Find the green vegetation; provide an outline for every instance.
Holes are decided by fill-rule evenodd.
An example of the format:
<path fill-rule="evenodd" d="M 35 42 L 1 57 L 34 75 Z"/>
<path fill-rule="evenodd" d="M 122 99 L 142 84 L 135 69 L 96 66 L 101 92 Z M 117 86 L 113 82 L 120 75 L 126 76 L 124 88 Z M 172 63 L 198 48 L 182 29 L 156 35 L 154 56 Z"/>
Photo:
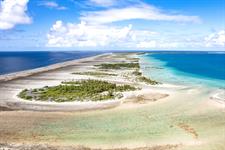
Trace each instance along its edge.
<path fill-rule="evenodd" d="M 35 99 L 33 100 L 48 101 L 64 102 L 69 101 L 81 101 L 90 100 L 94 101 L 112 99 L 117 98 L 121 98 L 122 96 L 123 95 L 119 92 L 127 91 L 131 91 L 136 90 L 136 88 L 129 85 L 118 85 L 104 81 L 98 80 L 83 80 L 79 81 L 68 81 L 62 82 L 62 84 L 57 86 L 51 87 L 46 87 L 39 89 L 27 90 L 23 90 L 18 96 L 21 98 L 28 100 Z"/>
<path fill-rule="evenodd" d="M 139 63 L 122 63 L 110 64 L 104 63 L 106 64 L 94 65 L 101 68 L 99 69 L 114 69 L 129 68 L 140 68 Z"/>
<path fill-rule="evenodd" d="M 160 83 L 154 80 L 152 80 L 148 78 L 147 78 L 144 76 L 143 76 L 141 72 L 138 71 L 140 70 L 135 70 L 132 74 L 136 76 L 137 76 L 137 80 L 142 82 L 146 82 L 145 83 L 153 85 L 160 84 Z"/>
<path fill-rule="evenodd" d="M 144 82 L 148 84 L 154 85 L 159 84 L 160 84 L 160 83 L 154 80 L 152 80 L 143 76 L 142 76 L 138 78 L 139 81 Z"/>
<path fill-rule="evenodd" d="M 31 100 L 33 98 L 27 94 L 29 91 L 28 89 L 24 89 L 24 90 L 20 92 L 18 96 L 21 98 L 28 100 Z"/>
<path fill-rule="evenodd" d="M 142 76 L 142 74 L 143 73 L 139 72 L 139 70 L 135 70 L 132 74 L 136 76 Z"/>
<path fill-rule="evenodd" d="M 116 76 L 116 74 L 109 73 L 101 72 L 75 72 L 71 74 L 84 75 L 98 76 Z"/>

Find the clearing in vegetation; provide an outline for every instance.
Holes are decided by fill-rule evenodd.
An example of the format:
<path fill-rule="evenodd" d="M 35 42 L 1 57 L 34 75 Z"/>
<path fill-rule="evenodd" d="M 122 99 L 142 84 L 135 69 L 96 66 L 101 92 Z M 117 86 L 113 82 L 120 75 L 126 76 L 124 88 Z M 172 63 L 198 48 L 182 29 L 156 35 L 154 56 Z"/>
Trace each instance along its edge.
<path fill-rule="evenodd" d="M 118 76 L 115 74 L 102 72 L 75 72 L 71 74 L 81 75 L 85 75 L 96 76 Z"/>

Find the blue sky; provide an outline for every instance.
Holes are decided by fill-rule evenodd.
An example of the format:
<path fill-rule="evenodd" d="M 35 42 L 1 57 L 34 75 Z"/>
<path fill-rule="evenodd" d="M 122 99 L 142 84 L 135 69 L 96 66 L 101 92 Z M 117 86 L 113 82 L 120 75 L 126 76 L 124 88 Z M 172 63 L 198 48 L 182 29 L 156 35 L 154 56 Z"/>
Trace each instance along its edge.
<path fill-rule="evenodd" d="M 0 51 L 38 50 L 221 50 L 225 51 L 225 0 L 123 0 L 125 1 L 117 0 L 0 0 Z"/>

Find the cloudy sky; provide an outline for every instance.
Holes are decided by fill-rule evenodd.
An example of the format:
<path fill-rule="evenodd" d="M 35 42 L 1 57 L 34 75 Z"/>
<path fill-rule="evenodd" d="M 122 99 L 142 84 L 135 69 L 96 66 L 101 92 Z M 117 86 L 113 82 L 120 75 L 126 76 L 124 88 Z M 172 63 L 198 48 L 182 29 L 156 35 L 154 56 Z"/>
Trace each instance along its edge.
<path fill-rule="evenodd" d="M 38 50 L 221 50 L 225 50 L 225 0 L 0 0 L 0 51 Z"/>

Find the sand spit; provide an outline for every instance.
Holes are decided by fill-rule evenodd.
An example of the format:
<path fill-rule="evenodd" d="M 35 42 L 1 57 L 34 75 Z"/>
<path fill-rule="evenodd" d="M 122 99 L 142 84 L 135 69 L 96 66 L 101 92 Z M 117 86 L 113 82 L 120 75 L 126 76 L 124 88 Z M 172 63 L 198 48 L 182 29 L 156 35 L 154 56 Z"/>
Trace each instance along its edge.
<path fill-rule="evenodd" d="M 30 76 L 36 74 L 45 72 L 50 71 L 61 68 L 70 66 L 79 64 L 80 63 L 90 62 L 94 60 L 97 61 L 97 58 L 103 57 L 109 54 L 103 54 L 95 56 L 94 56 L 80 59 L 69 61 L 64 62 L 51 65 L 45 67 L 41 67 L 36 69 L 34 69 L 12 73 L 4 75 L 0 75 L 0 82 L 13 80 L 16 79 Z"/>
<path fill-rule="evenodd" d="M 15 102 L 8 102 L 4 104 L 5 106 L 0 109 L 0 111 L 19 110 L 23 110 L 42 111 L 49 111 L 47 112 L 56 111 L 61 111 L 59 112 L 67 111 L 65 112 L 74 111 L 79 111 L 101 109 L 113 108 L 120 105 L 121 101 L 117 100 L 112 100 L 92 102 L 91 101 L 87 102 L 66 102 L 62 103 L 50 102 L 39 102 L 19 101 L 19 100 Z"/>
<path fill-rule="evenodd" d="M 64 147 L 56 146 L 44 145 L 38 144 L 40 145 L 17 145 L 1 144 L 0 142 L 0 149 L 7 150 L 25 150 L 23 149 L 30 150 L 62 150 L 62 149 L 65 150 L 174 150 L 181 146 L 179 145 L 159 145 L 150 147 L 146 147 L 128 148 L 117 148 L 109 149 L 95 148 L 91 148 L 83 146 L 78 146 L 74 147 L 70 146 Z"/>
<path fill-rule="evenodd" d="M 91 101 L 83 102 L 67 102 L 61 103 L 51 102 L 31 101 L 23 100 L 17 97 L 18 93 L 24 89 L 36 88 L 40 88 L 46 86 L 54 86 L 59 84 L 63 81 L 76 79 L 99 79 L 108 81 L 119 84 L 134 84 L 139 85 L 140 88 L 144 88 L 147 89 L 151 87 L 141 83 L 135 81 L 135 77 L 131 75 L 132 70 L 117 70 L 117 76 L 111 76 L 99 77 L 84 75 L 75 75 L 71 73 L 75 72 L 79 72 L 98 71 L 98 69 L 93 65 L 98 64 L 105 63 L 106 61 L 110 63 L 117 62 L 132 62 L 131 56 L 135 54 L 130 54 L 125 57 L 114 57 L 119 55 L 113 54 L 103 54 L 101 55 L 95 56 L 78 60 L 70 61 L 32 70 L 25 71 L 2 76 L 0 78 L 1 84 L 0 82 L 1 98 L 0 105 L 2 108 L 1 110 L 11 109 L 14 110 L 23 110 L 46 111 L 77 111 L 90 110 L 101 109 L 112 108 L 116 107 L 120 105 L 124 99 L 116 100 L 112 100 L 92 102 Z M 164 95 L 161 96 L 159 92 L 156 96 L 151 97 L 149 101 L 153 101 L 165 97 Z M 124 93 L 124 98 L 128 94 L 133 92 Z M 111 73 L 109 69 L 107 72 Z M 136 97 L 134 95 L 134 100 Z"/>

